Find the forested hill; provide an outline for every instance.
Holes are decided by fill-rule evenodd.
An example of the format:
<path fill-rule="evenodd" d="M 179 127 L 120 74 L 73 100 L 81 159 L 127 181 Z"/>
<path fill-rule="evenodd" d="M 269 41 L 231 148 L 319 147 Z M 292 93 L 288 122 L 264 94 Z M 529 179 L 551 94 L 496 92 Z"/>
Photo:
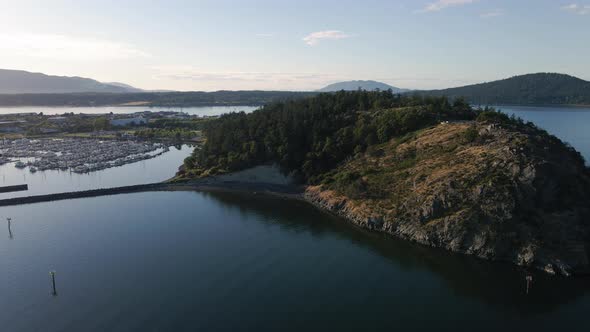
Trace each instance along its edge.
<path fill-rule="evenodd" d="M 363 152 L 370 146 L 388 141 L 392 138 L 447 120 L 466 120 L 475 118 L 475 113 L 468 104 L 460 99 L 451 104 L 444 97 L 436 98 L 398 95 L 387 91 L 377 92 L 357 91 L 351 92 L 342 91 L 334 93 L 323 93 L 314 97 L 271 104 L 250 114 L 240 113 L 227 114 L 210 123 L 205 130 L 207 143 L 186 161 L 185 165 L 189 172 L 196 176 L 237 170 L 268 162 L 278 162 L 284 170 L 291 172 L 310 182 L 318 181 L 322 174 L 328 171 L 349 156 Z"/>
<path fill-rule="evenodd" d="M 73 77 L 46 75 L 41 73 L 36 73 L 19 70 L 14 70 L 0 69 L 0 94 L 33 93 L 75 93 L 84 92 L 107 93 L 118 93 L 135 92 L 139 90 L 129 86 L 124 86 L 120 84 L 111 84 L 99 82 L 92 79 L 80 77 Z"/>
<path fill-rule="evenodd" d="M 489 105 L 514 104 L 523 105 L 559 104 L 563 105 L 570 104 L 590 104 L 590 82 L 571 76 L 563 74 L 551 73 L 538 73 L 512 77 L 507 79 L 461 87 L 440 90 L 424 91 L 418 92 L 423 95 L 438 96 L 446 96 L 452 98 L 463 97 L 472 104 Z"/>
<path fill-rule="evenodd" d="M 217 106 L 246 105 L 256 106 L 288 99 L 302 98 L 316 94 L 315 92 L 266 91 L 226 91 L 204 92 L 194 91 L 196 92 L 152 92 L 130 93 L 70 93 L 48 94 L 0 94 L 0 106 L 106 106 L 126 104 L 140 104 L 144 106 L 165 107 Z"/>

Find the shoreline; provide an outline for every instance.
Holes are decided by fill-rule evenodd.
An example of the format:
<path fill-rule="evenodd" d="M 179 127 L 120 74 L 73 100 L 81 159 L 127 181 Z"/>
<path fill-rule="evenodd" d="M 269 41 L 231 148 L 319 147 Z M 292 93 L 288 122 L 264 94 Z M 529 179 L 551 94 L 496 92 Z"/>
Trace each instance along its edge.
<path fill-rule="evenodd" d="M 534 264 L 530 266 L 518 265 L 514 261 L 491 259 L 459 251 L 454 251 L 441 246 L 435 246 L 390 232 L 385 229 L 375 220 L 361 220 L 345 213 L 340 206 L 331 206 L 326 202 L 320 200 L 314 193 L 309 191 L 309 186 L 302 186 L 252 182 L 222 181 L 215 179 L 205 179 L 180 182 L 164 182 L 100 189 L 52 194 L 0 199 L 0 206 L 11 206 L 73 199 L 145 192 L 168 191 L 188 191 L 245 194 L 265 196 L 281 199 L 292 200 L 306 203 L 322 212 L 341 219 L 352 226 L 360 230 L 373 232 L 426 247 L 444 250 L 450 253 L 473 257 L 490 262 L 507 262 L 519 267 L 553 275 L 560 275 L 560 273 L 550 273 L 542 265 Z M 585 271 L 573 271 L 562 275 L 567 276 L 584 277 L 590 274 Z"/>

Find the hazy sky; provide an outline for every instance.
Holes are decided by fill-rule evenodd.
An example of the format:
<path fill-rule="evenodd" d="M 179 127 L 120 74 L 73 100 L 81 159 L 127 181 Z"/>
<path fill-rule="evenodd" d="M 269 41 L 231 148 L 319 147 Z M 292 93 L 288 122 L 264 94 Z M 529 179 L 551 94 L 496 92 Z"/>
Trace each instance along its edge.
<path fill-rule="evenodd" d="M 545 71 L 566 73 L 590 80 L 590 0 L 421 0 L 255 1 L 240 0 L 190 1 L 85 1 L 54 1 L 0 0 L 0 68 L 28 70 L 58 75 L 90 77 L 102 81 L 117 81 L 148 89 L 207 90 L 230 89 L 270 89 L 311 90 L 336 81 L 352 79 L 374 79 L 405 88 L 441 88 L 497 79 L 525 73 Z"/>

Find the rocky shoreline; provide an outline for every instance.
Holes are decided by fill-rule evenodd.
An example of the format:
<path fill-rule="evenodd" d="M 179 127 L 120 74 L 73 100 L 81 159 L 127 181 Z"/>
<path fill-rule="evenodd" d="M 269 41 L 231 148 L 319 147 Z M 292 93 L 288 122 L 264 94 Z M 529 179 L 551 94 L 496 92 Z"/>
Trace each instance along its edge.
<path fill-rule="evenodd" d="M 537 131 L 518 132 L 492 126 L 478 125 L 480 141 L 441 153 L 453 141 L 448 135 L 458 136 L 470 124 L 458 124 L 437 127 L 422 133 L 413 140 L 391 148 L 389 152 L 377 157 L 365 156 L 341 166 L 339 173 L 378 174 L 381 187 L 374 187 L 370 177 L 358 177 L 361 192 L 350 190 L 350 196 L 327 185 L 309 186 L 303 195 L 307 201 L 346 219 L 358 226 L 421 244 L 492 261 L 507 261 L 519 266 L 565 276 L 590 273 L 590 265 L 588 256 L 590 177 L 582 161 L 553 138 L 540 136 Z M 417 156 L 416 161 L 401 169 L 389 166 L 391 162 L 400 163 L 408 150 Z M 384 185 L 382 179 L 392 179 Z M 380 189 L 380 195 L 373 194 Z"/>
<path fill-rule="evenodd" d="M 385 223 L 382 216 L 374 215 L 370 216 L 357 213 L 358 208 L 353 205 L 347 198 L 340 196 L 334 196 L 334 192 L 323 191 L 318 187 L 309 187 L 303 195 L 303 200 L 322 210 L 337 216 L 349 222 L 358 227 L 372 231 L 383 233 L 391 236 L 423 245 L 447 250 L 455 253 L 462 254 L 472 255 L 481 259 L 493 261 L 490 257 L 477 251 L 465 250 L 461 250 L 454 246 L 439 242 L 434 242 L 427 236 L 414 227 L 410 226 L 404 227 L 397 227 L 389 223 Z M 548 262 L 545 264 L 540 264 L 528 265 L 519 260 L 512 260 L 511 262 L 517 265 L 532 268 L 546 272 L 550 274 L 559 274 L 565 276 L 571 276 L 570 267 L 558 261 Z"/>

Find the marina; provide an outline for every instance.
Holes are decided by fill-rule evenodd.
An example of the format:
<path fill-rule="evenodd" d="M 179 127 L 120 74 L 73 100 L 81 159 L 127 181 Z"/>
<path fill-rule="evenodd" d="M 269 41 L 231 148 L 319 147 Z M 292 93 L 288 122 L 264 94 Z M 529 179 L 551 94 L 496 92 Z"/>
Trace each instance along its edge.
<path fill-rule="evenodd" d="M 164 181 L 173 177 L 185 158 L 189 156 L 193 149 L 189 144 L 168 146 L 169 151 L 152 158 L 146 159 L 116 167 L 112 167 L 86 173 L 77 173 L 72 170 L 48 169 L 31 173 L 28 166 L 21 169 L 16 167 L 13 161 L 0 166 L 0 186 L 7 186 L 28 184 L 28 191 L 21 191 L 0 193 L 0 199 L 78 191 L 144 184 Z"/>
<path fill-rule="evenodd" d="M 28 167 L 31 173 L 47 170 L 70 170 L 77 173 L 86 173 L 123 165 L 152 158 L 168 151 L 168 147 L 161 143 L 142 142 L 129 140 L 108 140 L 67 138 L 61 139 L 50 138 L 34 139 L 23 138 L 21 139 L 5 139 L 0 142 L 0 153 L 4 164 L 11 161 L 15 161 L 15 167 L 21 169 Z"/>

